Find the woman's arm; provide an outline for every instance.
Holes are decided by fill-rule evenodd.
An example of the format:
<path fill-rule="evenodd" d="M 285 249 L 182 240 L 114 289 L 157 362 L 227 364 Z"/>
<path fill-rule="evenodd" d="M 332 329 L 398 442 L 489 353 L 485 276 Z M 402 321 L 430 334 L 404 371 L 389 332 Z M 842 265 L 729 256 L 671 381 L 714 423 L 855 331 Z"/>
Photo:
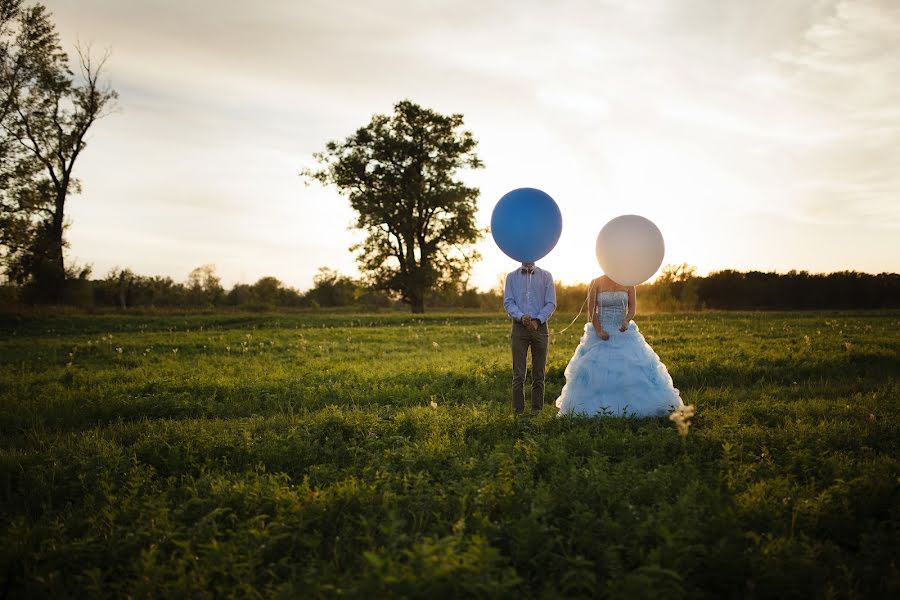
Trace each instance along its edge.
<path fill-rule="evenodd" d="M 597 306 L 596 305 L 596 301 L 595 282 L 596 281 L 592 280 L 589 285 L 588 294 L 588 320 L 593 323 L 594 323 Z"/>
<path fill-rule="evenodd" d="M 593 325 L 596 335 L 606 341 L 609 337 L 608 332 L 603 331 L 597 304 L 597 296 L 600 286 L 599 280 L 593 280 L 589 289 L 589 314 L 590 320 Z"/>
<path fill-rule="evenodd" d="M 636 314 L 636 291 L 635 286 L 629 286 L 628 291 L 628 301 L 627 311 L 622 325 L 620 329 L 622 332 L 626 331 L 630 322 Z"/>

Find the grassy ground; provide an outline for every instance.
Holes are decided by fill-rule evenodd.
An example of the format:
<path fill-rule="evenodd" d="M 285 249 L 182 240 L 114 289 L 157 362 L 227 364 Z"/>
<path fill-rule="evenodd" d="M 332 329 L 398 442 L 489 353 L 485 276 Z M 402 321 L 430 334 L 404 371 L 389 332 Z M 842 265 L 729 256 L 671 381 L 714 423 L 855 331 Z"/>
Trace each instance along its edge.
<path fill-rule="evenodd" d="M 557 418 L 551 406 L 535 419 L 515 420 L 509 408 L 508 322 L 498 315 L 257 315 L 0 317 L 0 597 L 133 596 L 478 596 L 730 598 L 898 597 L 900 541 L 900 383 L 900 312 L 822 313 L 657 314 L 636 319 L 697 414 L 686 438 L 667 419 Z M 564 385 L 563 371 L 580 335 L 580 324 L 552 339 L 548 365 L 548 405 Z M 557 329 L 573 315 L 554 318 Z"/>

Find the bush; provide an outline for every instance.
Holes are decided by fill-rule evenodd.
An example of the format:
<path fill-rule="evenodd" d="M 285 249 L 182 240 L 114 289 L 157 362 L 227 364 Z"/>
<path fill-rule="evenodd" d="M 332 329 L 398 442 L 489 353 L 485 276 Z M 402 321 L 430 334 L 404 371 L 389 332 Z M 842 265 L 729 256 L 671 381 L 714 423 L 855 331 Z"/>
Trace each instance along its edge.
<path fill-rule="evenodd" d="M 5 310 L 16 309 L 21 306 L 20 295 L 20 290 L 17 286 L 8 284 L 6 285 L 0 285 L 0 309 Z"/>
<path fill-rule="evenodd" d="M 63 300 L 64 304 L 80 308 L 90 308 L 94 306 L 94 301 L 93 282 L 87 279 L 79 279 L 66 280 L 63 292 Z"/>

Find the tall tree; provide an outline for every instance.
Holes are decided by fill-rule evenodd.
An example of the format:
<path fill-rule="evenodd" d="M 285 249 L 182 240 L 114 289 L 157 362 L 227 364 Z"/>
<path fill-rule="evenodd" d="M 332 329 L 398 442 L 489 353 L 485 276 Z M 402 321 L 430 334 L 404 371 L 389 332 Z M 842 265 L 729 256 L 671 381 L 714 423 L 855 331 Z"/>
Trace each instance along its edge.
<path fill-rule="evenodd" d="M 40 166 L 33 160 L 25 155 L 17 142 L 0 128 L 0 264 L 7 268 L 10 259 L 20 254 L 22 249 L 32 246 L 36 233 L 32 217 L 34 200 L 42 194 L 35 192 L 39 186 Z M 34 11 L 23 11 L 21 0 L 0 0 L 0 124 L 5 123 L 13 108 L 13 101 L 17 94 L 36 73 L 38 58 L 51 52 L 56 41 L 44 31 Z"/>
<path fill-rule="evenodd" d="M 5 220 L 15 224 L 20 233 L 15 241 L 28 240 L 28 248 L 18 248 L 18 255 L 8 267 L 19 279 L 39 279 L 48 300 L 61 301 L 66 273 L 63 253 L 66 203 L 71 193 L 79 191 L 79 183 L 73 174 L 76 162 L 86 146 L 86 135 L 92 125 L 109 111 L 117 94 L 100 79 L 108 54 L 95 61 L 88 49 L 78 47 L 78 77 L 69 69 L 69 56 L 63 50 L 49 12 L 40 3 L 26 7 L 14 0 L 0 0 L 8 8 L 9 24 L 5 33 L 0 73 L 4 98 L 1 121 L 4 152 L 2 170 L 6 185 L 3 199 Z"/>
<path fill-rule="evenodd" d="M 347 197 L 357 214 L 356 226 L 366 232 L 365 241 L 351 248 L 369 282 L 381 288 L 397 292 L 415 314 L 424 312 L 426 290 L 440 282 L 467 278 L 479 254 L 470 246 L 483 235 L 474 223 L 479 189 L 466 186 L 456 178 L 459 169 L 480 169 L 484 165 L 474 152 L 477 143 L 470 132 L 463 129 L 463 115 L 443 115 L 404 99 L 396 104 L 392 115 L 375 115 L 369 123 L 344 140 L 329 142 L 323 152 L 314 155 L 321 168 L 303 170 L 306 179 L 334 186 Z"/>

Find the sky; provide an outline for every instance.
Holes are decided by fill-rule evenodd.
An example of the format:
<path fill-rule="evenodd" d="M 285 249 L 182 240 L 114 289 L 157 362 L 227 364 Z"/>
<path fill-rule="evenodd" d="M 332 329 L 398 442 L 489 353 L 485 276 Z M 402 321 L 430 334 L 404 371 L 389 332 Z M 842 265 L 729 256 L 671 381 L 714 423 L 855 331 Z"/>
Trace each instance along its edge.
<path fill-rule="evenodd" d="M 587 281 L 601 272 L 593 252 L 597 233 L 608 220 L 622 214 L 640 214 L 658 225 L 666 242 L 665 263 L 690 263 L 702 274 L 721 269 L 899 272 L 900 262 L 900 3 L 895 0 L 778 0 L 504 1 L 166 0 L 48 0 L 66 49 L 90 42 L 95 53 L 111 50 L 105 76 L 119 95 L 116 111 L 96 124 L 75 170 L 83 189 L 68 202 L 70 261 L 92 265 L 96 277 L 117 266 L 183 281 L 195 266 L 214 264 L 226 287 L 271 275 L 300 290 L 308 289 L 320 266 L 358 275 L 350 246 L 360 239 L 349 202 L 334 189 L 305 183 L 299 173 L 330 140 L 340 140 L 405 98 L 444 113 L 462 113 L 486 168 L 459 176 L 481 190 L 477 223 L 487 228 L 493 206 L 505 192 L 521 187 L 539 187 L 558 201 L 564 227 L 557 247 L 538 263 L 563 282 Z M 487 236 L 477 246 L 483 258 L 473 271 L 472 284 L 485 290 L 496 286 L 500 276 L 516 266 Z"/>

